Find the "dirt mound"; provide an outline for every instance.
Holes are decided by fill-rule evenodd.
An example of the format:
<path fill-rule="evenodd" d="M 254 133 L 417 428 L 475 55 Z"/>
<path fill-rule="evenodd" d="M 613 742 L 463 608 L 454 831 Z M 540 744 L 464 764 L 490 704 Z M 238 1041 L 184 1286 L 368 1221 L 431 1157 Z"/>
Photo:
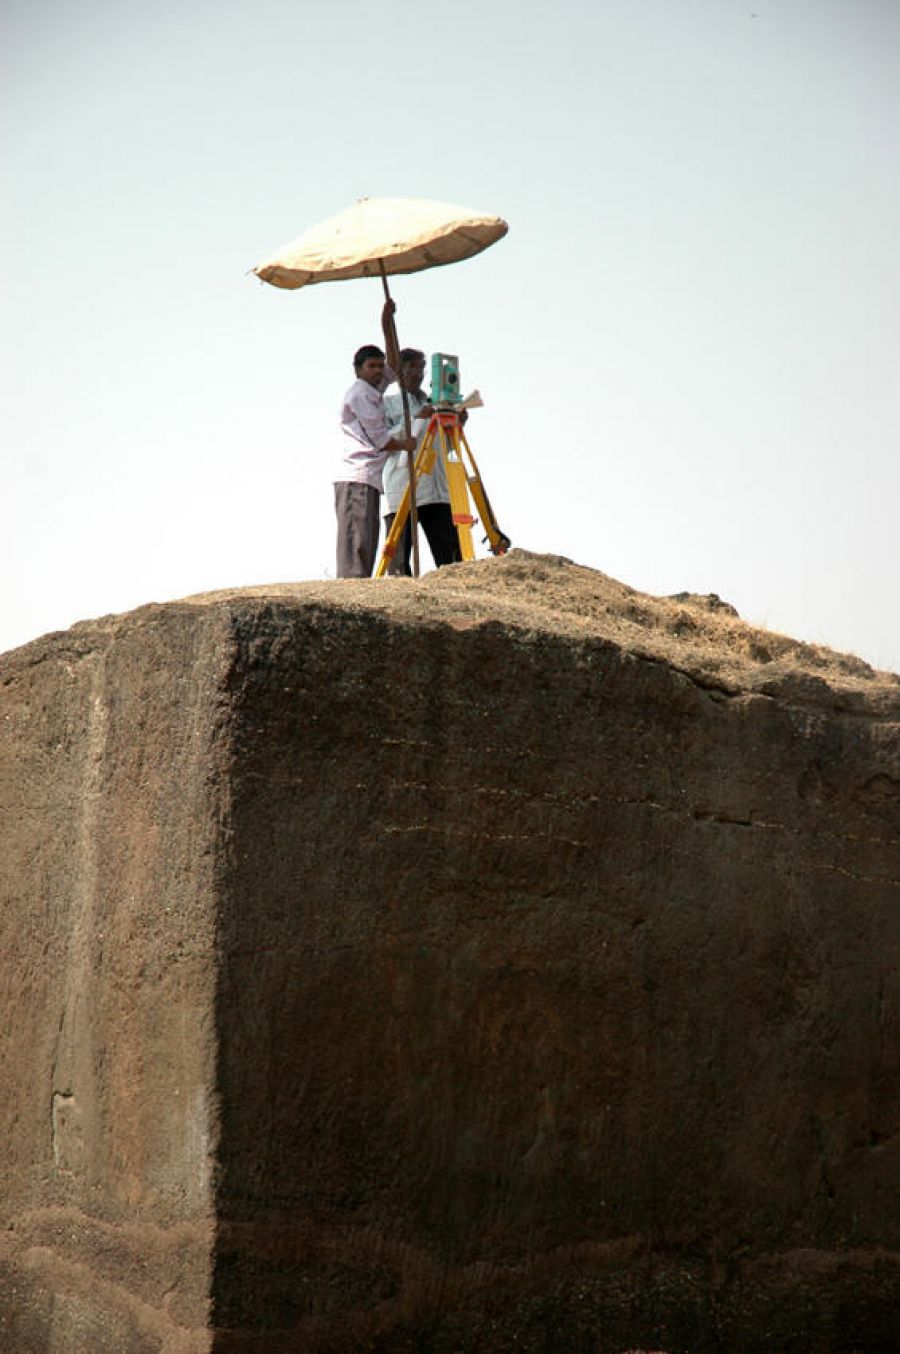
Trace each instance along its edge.
<path fill-rule="evenodd" d="M 284 583 L 195 595 L 184 600 L 197 605 L 235 597 L 271 597 L 383 612 L 399 621 L 444 622 L 456 628 L 493 621 L 525 631 L 606 640 L 645 658 L 665 661 L 702 684 L 733 694 L 750 690 L 800 703 L 822 703 L 900 711 L 900 676 L 878 671 L 859 657 L 801 641 L 743 622 L 734 608 L 715 595 L 680 594 L 657 597 L 637 591 L 606 575 L 559 556 L 513 550 L 504 557 L 457 565 L 429 573 L 421 579 L 339 580 L 323 583 Z"/>

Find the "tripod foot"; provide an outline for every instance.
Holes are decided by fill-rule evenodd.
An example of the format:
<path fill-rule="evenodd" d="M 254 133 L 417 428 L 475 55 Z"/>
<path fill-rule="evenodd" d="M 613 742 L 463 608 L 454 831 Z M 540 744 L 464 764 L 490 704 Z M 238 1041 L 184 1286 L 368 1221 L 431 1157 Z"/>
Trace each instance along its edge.
<path fill-rule="evenodd" d="M 501 532 L 493 543 L 490 542 L 490 538 L 487 536 L 483 538 L 484 542 L 488 544 L 491 553 L 496 556 L 502 556 L 510 549 L 512 542 L 506 535 Z"/>

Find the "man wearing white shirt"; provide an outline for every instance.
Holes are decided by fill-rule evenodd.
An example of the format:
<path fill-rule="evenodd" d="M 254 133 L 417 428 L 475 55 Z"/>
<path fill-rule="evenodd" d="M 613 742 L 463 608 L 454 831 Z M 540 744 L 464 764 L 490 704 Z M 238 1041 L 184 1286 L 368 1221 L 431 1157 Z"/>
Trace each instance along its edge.
<path fill-rule="evenodd" d="M 418 519 L 425 533 L 436 567 L 461 561 L 458 534 L 451 515 L 450 498 L 442 456 L 438 451 L 431 473 L 421 472 L 416 478 L 416 500 Z M 433 410 L 422 387 L 426 362 L 422 350 L 403 348 L 399 354 L 400 383 L 406 392 L 411 419 L 429 420 Z M 388 454 L 383 471 L 383 486 L 388 512 L 385 517 L 386 531 L 390 529 L 407 487 L 409 478 L 407 455 L 401 452 Z M 411 530 L 408 519 L 402 538 L 388 572 L 392 574 L 410 575 Z M 384 398 L 384 407 L 390 433 L 397 436 L 404 428 L 402 395 L 398 393 Z"/>
<path fill-rule="evenodd" d="M 394 371 L 386 365 L 384 353 L 374 345 L 363 345 L 353 357 L 356 379 L 344 397 L 341 414 L 342 450 L 341 470 L 335 481 L 335 506 L 337 521 L 337 578 L 367 578 L 371 576 L 377 552 L 379 528 L 379 497 L 382 487 L 382 470 L 388 453 L 394 451 L 415 451 L 415 439 L 390 434 L 385 416 L 383 392 L 396 378 Z M 382 327 L 389 350 L 389 318 L 393 310 L 393 302 L 386 302 L 382 316 Z"/>

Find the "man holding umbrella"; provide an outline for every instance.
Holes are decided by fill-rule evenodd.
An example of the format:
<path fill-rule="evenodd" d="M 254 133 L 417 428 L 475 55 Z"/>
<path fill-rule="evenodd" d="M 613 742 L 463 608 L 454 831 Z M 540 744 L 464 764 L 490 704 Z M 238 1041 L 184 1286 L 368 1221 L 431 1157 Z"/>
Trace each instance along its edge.
<path fill-rule="evenodd" d="M 388 454 L 393 451 L 415 452 L 416 438 L 390 435 L 384 409 L 383 392 L 396 379 L 395 370 L 399 365 L 399 357 L 394 348 L 391 322 L 395 306 L 389 299 L 382 310 L 382 328 L 392 366 L 386 365 L 384 353 L 374 345 L 363 345 L 354 356 L 356 379 L 344 397 L 341 414 L 342 452 L 341 468 L 335 483 L 335 506 L 337 521 L 337 578 L 367 578 L 371 576 L 377 553 L 379 529 L 379 499 L 382 488 L 382 470 Z"/>
<path fill-rule="evenodd" d="M 306 231 L 251 270 L 256 276 L 275 287 L 293 290 L 316 283 L 361 278 L 380 278 L 388 305 L 385 311 L 393 327 L 394 306 L 389 295 L 387 277 L 418 272 L 471 258 L 505 236 L 509 227 L 504 219 L 458 206 L 421 199 L 361 199 L 353 206 Z M 335 491 L 338 520 L 338 577 L 369 577 L 374 564 L 378 531 L 378 496 L 384 459 L 389 450 L 415 449 L 412 438 L 391 438 L 386 431 L 381 392 L 397 376 L 372 366 L 362 371 L 367 358 L 360 349 L 356 356 L 357 378 L 343 407 L 344 456 Z M 418 541 L 413 527 L 414 572 L 418 573 Z M 400 360 L 387 341 L 389 359 Z M 367 356 L 385 361 L 379 349 Z"/>

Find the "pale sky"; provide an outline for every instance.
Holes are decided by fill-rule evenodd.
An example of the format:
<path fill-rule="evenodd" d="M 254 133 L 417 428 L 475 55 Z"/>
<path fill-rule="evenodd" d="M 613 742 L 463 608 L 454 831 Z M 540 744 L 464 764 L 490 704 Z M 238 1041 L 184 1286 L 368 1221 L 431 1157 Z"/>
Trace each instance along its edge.
<path fill-rule="evenodd" d="M 394 280 L 400 343 L 459 354 L 464 389 L 479 387 L 487 404 L 469 423 L 470 439 L 501 527 L 523 549 L 561 554 L 650 593 L 718 592 L 748 620 L 900 671 L 897 502 L 900 495 L 900 4 L 892 0 L 561 0 L 539 8 L 508 0 L 459 0 L 451 7 L 305 0 L 7 0 L 0 14 L 0 81 L 6 155 L 2 417 L 6 481 L 0 650 L 93 616 L 218 588 L 333 577 L 336 417 L 358 345 L 379 340 L 380 283 L 348 282 L 283 293 L 246 274 L 280 244 L 363 196 L 428 197 L 505 216 L 511 228 L 505 240 L 470 262 Z"/>

